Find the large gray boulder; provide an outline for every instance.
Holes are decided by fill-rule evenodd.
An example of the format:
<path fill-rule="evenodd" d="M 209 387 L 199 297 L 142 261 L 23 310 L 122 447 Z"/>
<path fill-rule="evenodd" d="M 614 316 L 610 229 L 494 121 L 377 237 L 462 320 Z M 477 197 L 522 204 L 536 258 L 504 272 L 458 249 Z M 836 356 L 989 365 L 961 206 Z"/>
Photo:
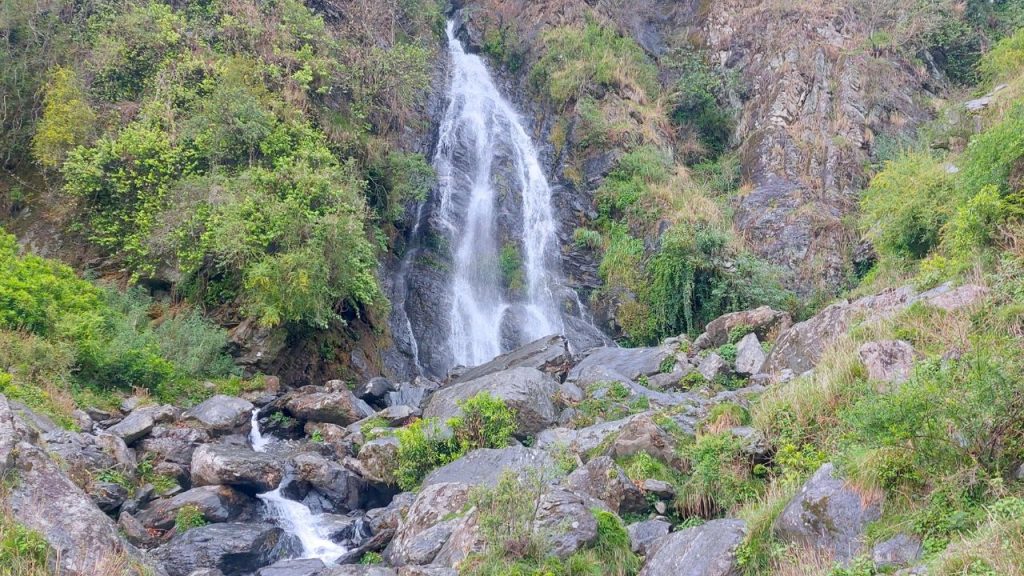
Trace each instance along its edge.
<path fill-rule="evenodd" d="M 257 516 L 256 502 L 249 496 L 228 486 L 212 485 L 195 488 L 169 498 L 157 500 L 136 515 L 136 519 L 147 528 L 164 530 L 173 528 L 178 511 L 189 506 L 197 508 L 208 522 L 228 522 L 249 520 Z"/>
<path fill-rule="evenodd" d="M 107 429 L 107 432 L 123 439 L 127 445 L 131 445 L 137 441 L 148 435 L 155 425 L 155 421 L 151 413 L 145 410 L 137 409 L 116 424 Z"/>
<path fill-rule="evenodd" d="M 249 493 L 265 492 L 275 489 L 281 482 L 284 472 L 283 467 L 268 454 L 256 452 L 247 447 L 217 444 L 215 445 L 203 445 L 194 451 L 191 466 L 191 478 L 194 486 L 221 485 L 233 486 Z"/>
<path fill-rule="evenodd" d="M 353 510 L 369 508 L 382 504 L 378 493 L 370 487 L 366 481 L 353 471 L 314 452 L 304 452 L 292 457 L 293 478 L 286 491 L 288 495 L 300 500 L 314 512 L 346 513 Z"/>
<path fill-rule="evenodd" d="M 868 373 L 868 377 L 872 380 L 895 384 L 903 383 L 910 377 L 916 357 L 916 353 L 911 343 L 901 340 L 885 340 L 864 343 L 858 350 L 858 354 Z"/>
<path fill-rule="evenodd" d="M 881 507 L 878 501 L 867 501 L 836 475 L 832 463 L 826 463 L 801 488 L 797 495 L 790 501 L 775 522 L 774 531 L 777 537 L 786 542 L 828 552 L 838 561 L 845 562 L 857 556 L 863 549 L 863 533 L 867 525 L 881 516 Z"/>
<path fill-rule="evenodd" d="M 286 401 L 285 406 L 287 411 L 294 417 L 303 421 L 322 422 L 345 426 L 374 415 L 374 411 L 367 403 L 359 399 L 350 391 L 346 389 L 336 389 L 332 390 L 316 387 L 305 387 L 293 393 Z"/>
<path fill-rule="evenodd" d="M 535 533 L 542 534 L 550 553 L 562 559 L 566 558 L 595 541 L 598 535 L 597 522 L 590 510 L 591 506 L 589 498 L 573 490 L 558 486 L 550 486 L 541 496 L 537 505 L 537 513 L 534 523 Z"/>
<path fill-rule="evenodd" d="M 401 520 L 394 537 L 382 554 L 389 564 L 397 566 L 408 564 L 430 564 L 451 535 L 456 523 L 455 516 L 461 513 L 469 500 L 470 486 L 459 482 L 438 482 L 424 487 Z"/>
<path fill-rule="evenodd" d="M 746 525 L 742 520 L 724 519 L 711 521 L 699 526 L 673 533 L 656 541 L 648 547 L 649 552 L 646 563 L 638 576 L 741 576 L 742 571 L 738 564 L 736 552 L 746 535 Z"/>
<path fill-rule="evenodd" d="M 192 425 L 206 430 L 212 435 L 217 436 L 229 433 L 239 429 L 243 432 L 247 432 L 247 427 L 250 422 L 251 414 L 254 408 L 253 404 L 243 399 L 224 395 L 215 395 L 183 413 L 182 419 Z"/>
<path fill-rule="evenodd" d="M 485 486 L 492 487 L 496 485 L 505 471 L 510 470 L 518 474 L 524 475 L 534 471 L 544 472 L 554 470 L 555 466 L 554 461 L 545 451 L 517 446 L 500 449 L 481 449 L 475 450 L 453 462 L 434 470 L 426 476 L 422 483 L 424 487 L 434 484 L 454 482 L 474 486 Z"/>
<path fill-rule="evenodd" d="M 217 568 L 226 576 L 239 576 L 251 573 L 287 556 L 294 548 L 294 543 L 287 539 L 282 529 L 267 523 L 225 523 L 207 525 L 191 529 L 174 537 L 170 542 L 152 552 L 153 557 L 161 562 L 170 576 L 189 576 L 194 570 L 206 568 Z"/>
<path fill-rule="evenodd" d="M 759 373 L 764 364 L 766 359 L 766 355 L 756 334 L 750 332 L 737 343 L 737 352 L 735 364 L 735 371 L 742 376 L 749 376 Z"/>
<path fill-rule="evenodd" d="M 282 560 L 256 571 L 255 576 L 317 576 L 327 567 L 322 560 L 315 558 L 307 558 L 305 559 L 292 559 Z"/>
<path fill-rule="evenodd" d="M 655 542 L 668 535 L 672 527 L 671 523 L 665 520 L 655 519 L 635 523 L 626 527 L 630 539 L 632 551 L 646 557 L 649 553 L 650 548 Z"/>
<path fill-rule="evenodd" d="M 616 514 L 635 513 L 648 509 L 648 504 L 642 491 L 628 478 L 623 470 L 609 456 L 602 456 L 594 459 L 571 473 L 564 481 L 564 485 L 578 492 L 585 494 L 601 502 Z"/>
<path fill-rule="evenodd" d="M 534 368 L 522 367 L 495 373 L 441 389 L 432 395 L 424 412 L 424 417 L 444 420 L 462 414 L 459 404 L 482 392 L 487 392 L 493 397 L 502 399 L 516 413 L 517 435 L 523 437 L 536 434 L 556 423 L 558 415 L 554 403 L 554 397 L 558 390 L 558 385 L 551 377 Z"/>
<path fill-rule="evenodd" d="M 329 567 L 322 571 L 317 573 L 316 576 L 397 576 L 398 573 L 392 568 L 377 566 L 351 565 L 342 565 Z"/>
<path fill-rule="evenodd" d="M 456 384 L 469 381 L 498 372 L 520 367 L 533 368 L 551 376 L 559 381 L 563 379 L 572 364 L 573 357 L 569 349 L 568 342 L 564 336 L 558 335 L 552 335 L 537 340 L 505 354 L 501 355 L 486 363 L 466 370 L 452 382 Z"/>
<path fill-rule="evenodd" d="M 872 559 L 877 569 L 890 569 L 908 566 L 919 560 L 923 552 L 922 542 L 919 538 L 901 533 L 874 546 L 872 550 Z"/>
<path fill-rule="evenodd" d="M 766 305 L 755 309 L 729 313 L 715 319 L 706 326 L 704 333 L 700 335 L 694 343 L 694 351 L 716 348 L 728 342 L 730 334 L 733 330 L 746 329 L 757 335 L 760 340 L 767 341 L 792 325 L 792 319 L 788 313 L 774 310 Z"/>
<path fill-rule="evenodd" d="M 391 485 L 398 484 L 393 472 L 397 469 L 398 446 L 398 439 L 388 436 L 367 442 L 361 446 L 357 457 L 365 477 L 375 482 Z"/>
<path fill-rule="evenodd" d="M 670 362 L 674 364 L 676 349 L 671 346 L 658 346 L 660 347 L 640 348 L 601 347 L 587 352 L 585 356 L 569 373 L 567 380 L 572 381 L 578 381 L 596 368 L 607 369 L 619 374 L 630 380 L 635 380 L 643 376 L 651 376 L 661 373 L 663 367 L 667 366 Z"/>

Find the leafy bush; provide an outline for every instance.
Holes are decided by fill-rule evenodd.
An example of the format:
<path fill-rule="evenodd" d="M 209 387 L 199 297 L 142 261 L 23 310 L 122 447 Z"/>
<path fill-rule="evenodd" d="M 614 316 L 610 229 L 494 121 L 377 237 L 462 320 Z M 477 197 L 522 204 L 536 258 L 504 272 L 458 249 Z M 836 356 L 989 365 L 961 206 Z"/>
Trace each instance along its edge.
<path fill-rule="evenodd" d="M 18 523 L 5 509 L 0 509 L 0 573 L 9 574 L 13 576 L 44 576 L 51 573 L 48 568 L 47 563 L 49 547 L 45 539 L 39 534 Z"/>
<path fill-rule="evenodd" d="M 460 455 L 457 443 L 454 438 L 435 421 L 429 419 L 417 421 L 406 427 L 398 429 L 395 434 L 399 444 L 397 457 L 398 465 L 395 476 L 400 488 L 405 491 L 414 490 L 428 473 L 434 469 L 455 460 Z"/>
<path fill-rule="evenodd" d="M 713 518 L 731 510 L 740 503 L 755 498 L 760 490 L 759 483 L 751 477 L 749 457 L 743 454 L 742 441 L 727 431 L 722 433 L 701 435 L 695 443 L 684 448 L 684 455 L 691 461 L 691 473 L 676 499 L 676 509 L 681 517 L 699 516 L 705 518 Z"/>
<path fill-rule="evenodd" d="M 516 430 L 515 412 L 507 406 L 503 400 L 493 397 L 488 392 L 482 392 L 460 403 L 461 415 L 449 420 L 448 425 L 452 428 L 455 439 L 458 443 L 460 452 L 465 453 L 475 449 L 491 447 L 499 448 L 507 446 Z"/>
<path fill-rule="evenodd" d="M 66 67 L 58 67 L 50 72 L 43 103 L 43 111 L 32 141 L 33 157 L 46 168 L 57 168 L 62 164 L 67 153 L 76 146 L 83 144 L 92 134 L 96 120 L 96 116 L 86 99 L 83 89 L 74 70 Z"/>
<path fill-rule="evenodd" d="M 675 87 L 671 117 L 674 123 L 692 127 L 696 132 L 707 156 L 717 156 L 725 151 L 732 137 L 734 120 L 730 111 L 719 103 L 723 99 L 726 83 L 723 77 L 711 69 L 700 55 L 688 52 L 678 58 L 673 67 L 680 75 Z"/>
<path fill-rule="evenodd" d="M 911 153 L 887 164 L 883 171 L 875 176 L 861 198 L 861 224 L 866 234 L 883 257 L 921 259 L 938 243 L 941 229 L 950 215 L 949 208 L 954 197 L 952 178 L 941 162 L 930 156 L 920 153 Z"/>
<path fill-rule="evenodd" d="M 524 288 L 523 265 L 523 261 L 518 248 L 515 244 L 508 243 L 503 246 L 499 256 L 499 268 L 503 284 L 512 292 L 516 292 L 520 291 Z"/>

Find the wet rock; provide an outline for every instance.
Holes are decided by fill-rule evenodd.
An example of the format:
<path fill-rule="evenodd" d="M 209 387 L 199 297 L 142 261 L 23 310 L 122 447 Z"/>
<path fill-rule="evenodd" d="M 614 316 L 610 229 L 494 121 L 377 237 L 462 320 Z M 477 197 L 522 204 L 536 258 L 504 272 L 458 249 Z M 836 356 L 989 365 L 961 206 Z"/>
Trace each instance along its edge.
<path fill-rule="evenodd" d="M 369 486 L 365 480 L 352 471 L 315 453 L 308 452 L 296 455 L 291 461 L 295 476 L 286 491 L 291 495 L 296 496 L 315 513 L 328 512 L 341 513 L 379 506 L 390 493 L 385 494 Z"/>
<path fill-rule="evenodd" d="M 389 393 L 398 389 L 396 385 L 386 378 L 382 377 L 371 378 L 366 384 L 358 387 L 355 391 L 355 396 L 371 405 L 383 408 Z"/>
<path fill-rule="evenodd" d="M 327 391 L 313 387 L 307 387 L 297 391 L 287 399 L 286 406 L 289 413 L 299 420 L 318 422 L 323 422 L 345 426 L 373 415 L 374 411 L 363 401 L 347 390 Z"/>
<path fill-rule="evenodd" d="M 517 428 L 517 436 L 523 437 L 534 435 L 551 426 L 558 420 L 553 400 L 558 388 L 556 382 L 549 376 L 533 368 L 514 368 L 509 370 L 490 374 L 486 376 L 441 389 L 433 394 L 424 412 L 424 417 L 444 420 L 462 414 L 459 404 L 482 392 L 488 392 L 491 396 L 504 400 L 508 406 L 516 412 Z"/>
<path fill-rule="evenodd" d="M 278 561 L 271 565 L 260 569 L 256 571 L 255 576 L 317 576 L 326 566 L 322 560 L 315 558 L 310 559 L 291 559 Z"/>
<path fill-rule="evenodd" d="M 720 376 L 725 376 L 729 374 L 730 370 L 728 363 L 720 356 L 716 353 L 708 353 L 700 362 L 697 369 L 706 380 L 711 381 Z"/>
<path fill-rule="evenodd" d="M 560 381 L 564 378 L 572 363 L 573 357 L 569 349 L 567 340 L 562 335 L 552 335 L 537 340 L 510 352 L 500 355 L 491 361 L 476 367 L 468 369 L 452 382 L 456 383 L 467 382 L 481 377 L 515 368 L 532 368 L 542 372 Z"/>
<path fill-rule="evenodd" d="M 376 566 L 346 565 L 329 567 L 315 576 L 397 576 L 397 572 L 394 569 Z"/>
<path fill-rule="evenodd" d="M 737 344 L 737 353 L 735 365 L 735 371 L 742 376 L 751 376 L 761 371 L 766 359 L 766 355 L 756 334 L 750 333 L 741 339 Z"/>
<path fill-rule="evenodd" d="M 774 310 L 767 306 L 763 306 L 755 309 L 730 313 L 717 318 L 707 325 L 704 332 L 694 343 L 693 347 L 694 351 L 716 348 L 728 343 L 730 334 L 734 329 L 745 328 L 756 335 L 762 341 L 769 341 L 793 324 L 789 313 Z"/>
<path fill-rule="evenodd" d="M 471 452 L 455 461 L 433 471 L 424 478 L 422 485 L 425 487 L 433 484 L 455 482 L 473 486 L 495 486 L 504 472 L 510 470 L 518 474 L 526 474 L 533 470 L 554 470 L 555 462 L 545 451 L 517 446 L 500 449 L 479 449 Z"/>
<path fill-rule="evenodd" d="M 273 490 L 279 485 L 283 476 L 283 467 L 267 454 L 255 452 L 248 447 L 219 444 L 220 445 L 204 445 L 197 448 L 193 454 L 191 468 L 193 486 L 222 485 L 229 485 L 249 493 L 258 493 Z"/>
<path fill-rule="evenodd" d="M 774 532 L 783 541 L 830 552 L 837 561 L 845 562 L 860 554 L 863 544 L 863 532 L 867 525 L 881 516 L 881 508 L 879 502 L 865 502 L 864 498 L 836 476 L 832 463 L 824 464 L 801 488 L 799 492 L 787 505 L 775 522 Z"/>
<path fill-rule="evenodd" d="M 177 535 L 168 543 L 153 551 L 152 556 L 161 562 L 170 576 L 187 576 L 194 570 L 204 568 L 215 568 L 221 570 L 225 576 L 243 576 L 275 562 L 290 553 L 289 545 L 281 528 L 265 523 L 223 523 L 197 527 Z"/>
<path fill-rule="evenodd" d="M 252 498 L 243 493 L 228 486 L 210 485 L 191 489 L 169 498 L 157 500 L 136 515 L 137 520 L 146 528 L 166 530 L 173 527 L 177 513 L 184 507 L 196 507 L 206 520 L 213 523 L 246 521 L 257 516 L 257 504 Z"/>
<path fill-rule="evenodd" d="M 252 412 L 254 408 L 253 404 L 240 398 L 223 395 L 216 395 L 188 410 L 182 416 L 183 421 L 207 431 L 214 436 L 218 436 L 230 433 L 237 430 L 247 433 Z"/>
<path fill-rule="evenodd" d="M 564 485 L 574 490 L 588 495 L 604 503 L 613 513 L 620 514 L 642 512 L 648 508 L 648 504 L 641 490 L 628 478 L 623 470 L 609 457 L 603 456 L 594 459 L 570 474 L 564 481 Z"/>
<path fill-rule="evenodd" d="M 901 533 L 888 540 L 875 545 L 872 551 L 872 559 L 877 569 L 898 568 L 908 566 L 919 560 L 923 551 L 922 542 L 916 537 Z"/>
<path fill-rule="evenodd" d="M 873 380 L 897 384 L 903 383 L 910 377 L 915 360 L 916 354 L 912 345 L 908 342 L 900 340 L 888 340 L 864 343 L 857 352 L 868 373 L 868 377 Z"/>
<path fill-rule="evenodd" d="M 660 576 L 664 575 L 685 576 L 740 576 L 742 572 L 738 564 L 736 553 L 738 547 L 744 540 L 746 533 L 745 523 L 740 520 L 726 519 L 710 521 L 702 525 L 670 534 L 648 545 L 648 554 L 646 563 L 638 576 Z"/>
<path fill-rule="evenodd" d="M 672 526 L 668 521 L 662 520 L 655 519 L 638 522 L 625 527 L 630 538 L 631 548 L 634 552 L 647 557 L 651 545 L 658 540 L 668 535 Z"/>

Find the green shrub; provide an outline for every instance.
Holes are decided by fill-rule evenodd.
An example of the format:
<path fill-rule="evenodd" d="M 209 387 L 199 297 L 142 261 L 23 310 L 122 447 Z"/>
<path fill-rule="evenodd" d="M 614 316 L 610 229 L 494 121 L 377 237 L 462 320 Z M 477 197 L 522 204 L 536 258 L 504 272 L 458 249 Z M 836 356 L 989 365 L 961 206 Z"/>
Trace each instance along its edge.
<path fill-rule="evenodd" d="M 403 218 L 406 205 L 411 201 L 423 202 L 436 178 L 435 172 L 422 154 L 398 152 L 389 153 L 379 165 L 371 166 L 368 172 L 368 181 L 367 194 L 370 206 L 374 208 L 382 219 L 389 222 L 398 222 Z"/>
<path fill-rule="evenodd" d="M 503 246 L 499 256 L 499 268 L 503 284 L 512 292 L 520 292 L 524 287 L 523 262 L 518 247 L 514 244 L 508 243 Z"/>
<path fill-rule="evenodd" d="M 438 467 L 457 459 L 460 454 L 456 440 L 435 421 L 427 419 L 417 421 L 406 427 L 396 430 L 395 435 L 399 442 L 397 458 L 398 464 L 395 474 L 399 487 L 404 491 L 414 490 L 428 473 Z"/>
<path fill-rule="evenodd" d="M 700 55 L 686 51 L 673 65 L 679 75 L 673 95 L 671 118 L 675 124 L 691 126 L 695 131 L 708 156 L 716 156 L 725 151 L 732 137 L 734 120 L 730 111 L 719 103 L 723 98 L 726 86 L 725 78 L 711 69 Z"/>
<path fill-rule="evenodd" d="M 502 399 L 493 397 L 488 392 L 482 392 L 459 403 L 461 414 L 449 420 L 448 425 L 452 430 L 460 452 L 465 453 L 478 448 L 501 448 L 507 446 L 516 430 L 516 415 L 514 410 L 510 409 Z"/>
<path fill-rule="evenodd" d="M 757 497 L 760 492 L 760 484 L 750 476 L 750 458 L 743 453 L 742 441 L 726 431 L 722 433 L 701 435 L 696 442 L 685 447 L 683 453 L 691 461 L 691 472 L 677 497 L 676 510 L 683 519 L 692 516 L 712 518 L 730 511 L 739 504 Z"/>
<path fill-rule="evenodd" d="M 48 567 L 47 562 L 49 547 L 42 535 L 23 526 L 14 519 L 7 510 L 3 509 L 0 512 L 0 574 L 15 576 L 45 576 L 51 573 Z"/>
<path fill-rule="evenodd" d="M 358 564 L 365 565 L 379 565 L 383 564 L 383 558 L 380 553 L 371 551 L 364 554 L 360 560 Z"/>
<path fill-rule="evenodd" d="M 888 163 L 883 171 L 876 175 L 861 196 L 861 226 L 882 257 L 921 259 L 939 242 L 941 228 L 950 216 L 950 207 L 955 197 L 951 177 L 941 162 L 925 154 L 911 153 Z"/>
<path fill-rule="evenodd" d="M 186 505 L 177 510 L 175 517 L 175 529 L 178 533 L 182 533 L 194 528 L 200 527 L 209 524 L 203 512 L 196 505 Z"/>
<path fill-rule="evenodd" d="M 43 167 L 52 169 L 59 167 L 70 150 L 79 145 L 84 144 L 92 134 L 96 120 L 96 116 L 86 99 L 82 86 L 74 70 L 66 67 L 57 67 L 50 72 L 43 102 L 43 111 L 32 141 L 33 156 Z"/>
<path fill-rule="evenodd" d="M 982 59 L 979 66 L 981 70 L 989 79 L 994 80 L 1006 78 L 1018 73 L 1024 66 L 1024 28 L 997 43 Z"/>

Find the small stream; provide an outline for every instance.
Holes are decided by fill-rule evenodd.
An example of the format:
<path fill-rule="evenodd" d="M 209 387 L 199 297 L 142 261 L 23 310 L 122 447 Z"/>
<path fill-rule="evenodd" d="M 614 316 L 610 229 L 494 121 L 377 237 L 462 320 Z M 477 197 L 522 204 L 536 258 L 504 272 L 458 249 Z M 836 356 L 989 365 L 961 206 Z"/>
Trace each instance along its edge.
<path fill-rule="evenodd" d="M 323 524 L 319 515 L 315 514 L 304 504 L 287 498 L 280 492 L 289 479 L 285 477 L 276 490 L 256 495 L 266 506 L 268 518 L 273 520 L 287 533 L 298 539 L 302 547 L 300 558 L 318 558 L 329 565 L 349 550 L 330 539 L 328 530 Z M 271 436 L 263 434 L 258 426 L 258 408 L 253 410 L 251 421 L 252 427 L 249 436 L 250 444 L 255 452 L 266 452 L 268 447 L 274 441 Z"/>

